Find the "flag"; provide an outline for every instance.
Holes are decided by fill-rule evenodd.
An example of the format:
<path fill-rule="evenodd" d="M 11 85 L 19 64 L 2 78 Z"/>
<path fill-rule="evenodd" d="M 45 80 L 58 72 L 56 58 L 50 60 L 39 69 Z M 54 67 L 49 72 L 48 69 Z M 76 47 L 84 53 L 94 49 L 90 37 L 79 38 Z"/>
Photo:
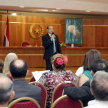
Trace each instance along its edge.
<path fill-rule="evenodd" d="M 7 19 L 5 31 L 4 38 L 3 46 L 8 47 L 9 47 L 10 43 L 9 42 L 9 23 L 8 16 L 7 14 Z"/>
<path fill-rule="evenodd" d="M 72 18 L 74 19 L 65 19 L 65 44 L 82 44 L 82 19 L 76 18 Z"/>

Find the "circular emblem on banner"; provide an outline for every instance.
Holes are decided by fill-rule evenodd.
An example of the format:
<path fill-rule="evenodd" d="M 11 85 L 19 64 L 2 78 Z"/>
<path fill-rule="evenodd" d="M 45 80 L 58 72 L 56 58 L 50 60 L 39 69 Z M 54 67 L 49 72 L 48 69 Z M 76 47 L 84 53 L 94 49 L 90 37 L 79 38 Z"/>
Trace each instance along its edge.
<path fill-rule="evenodd" d="M 41 25 L 36 24 L 32 24 L 34 25 L 31 25 L 29 29 L 30 35 L 32 38 L 37 38 L 41 37 L 43 33 L 43 29 Z"/>

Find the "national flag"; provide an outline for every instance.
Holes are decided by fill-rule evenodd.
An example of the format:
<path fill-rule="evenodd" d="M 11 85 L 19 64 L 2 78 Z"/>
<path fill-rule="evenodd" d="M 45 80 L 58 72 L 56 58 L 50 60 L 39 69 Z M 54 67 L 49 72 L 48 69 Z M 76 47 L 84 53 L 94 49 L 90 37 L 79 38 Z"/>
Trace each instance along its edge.
<path fill-rule="evenodd" d="M 3 46 L 8 47 L 9 47 L 10 44 L 9 39 L 9 25 L 8 14 L 7 17 L 7 21 L 5 30 L 4 39 Z"/>

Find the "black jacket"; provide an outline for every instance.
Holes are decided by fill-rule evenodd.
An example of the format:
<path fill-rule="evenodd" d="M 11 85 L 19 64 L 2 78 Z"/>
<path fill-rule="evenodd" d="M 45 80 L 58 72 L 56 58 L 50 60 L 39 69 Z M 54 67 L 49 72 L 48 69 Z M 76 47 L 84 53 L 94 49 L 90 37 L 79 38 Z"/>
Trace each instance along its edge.
<path fill-rule="evenodd" d="M 13 91 L 15 91 L 15 95 L 12 101 L 18 98 L 25 97 L 29 97 L 35 99 L 40 105 L 41 107 L 41 93 L 42 91 L 40 87 L 35 86 L 31 84 L 29 84 L 24 80 L 16 80 L 14 81 L 13 82 Z"/>
<path fill-rule="evenodd" d="M 84 106 L 87 106 L 88 105 L 88 101 L 95 99 L 94 98 L 92 94 L 91 95 L 90 86 L 90 82 L 89 81 L 85 83 L 80 87 L 76 87 L 66 86 L 64 89 L 64 93 L 72 99 L 75 100 L 81 100 L 82 101 Z"/>
<path fill-rule="evenodd" d="M 42 57 L 46 60 L 50 60 L 50 59 L 53 54 L 53 41 L 50 40 L 50 38 L 49 34 L 47 34 L 42 37 L 42 42 L 45 49 L 44 57 Z M 59 40 L 57 35 L 55 35 L 55 40 L 54 38 L 55 41 L 56 53 L 61 53 L 60 45 L 59 44 Z"/>

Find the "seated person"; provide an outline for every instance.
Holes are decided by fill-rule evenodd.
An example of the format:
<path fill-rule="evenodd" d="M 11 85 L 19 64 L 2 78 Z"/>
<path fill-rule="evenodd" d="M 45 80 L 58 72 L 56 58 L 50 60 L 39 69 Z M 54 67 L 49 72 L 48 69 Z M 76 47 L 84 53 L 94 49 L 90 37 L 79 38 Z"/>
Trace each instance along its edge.
<path fill-rule="evenodd" d="M 60 83 L 64 81 L 71 81 L 75 83 L 76 84 L 77 84 L 77 80 L 73 73 L 69 70 L 64 70 L 64 68 L 65 68 L 68 61 L 68 58 L 67 57 L 62 55 L 63 54 L 56 54 L 52 56 L 51 59 L 51 60 L 53 71 L 51 71 L 48 73 L 44 73 L 41 78 L 40 78 L 38 82 L 39 82 L 46 86 L 47 91 L 48 95 L 46 108 L 50 108 L 52 93 L 55 87 Z"/>
<path fill-rule="evenodd" d="M 96 100 L 93 100 L 89 102 L 87 107 L 84 108 L 108 108 L 108 73 L 104 71 L 98 71 L 94 76 L 92 81 L 91 82 L 90 86 L 91 90 L 91 92 L 93 95 L 95 99 Z"/>
<path fill-rule="evenodd" d="M 3 68 L 4 64 L 2 60 L 0 60 L 0 73 L 3 73 Z"/>
<path fill-rule="evenodd" d="M 12 101 L 18 98 L 25 97 L 29 97 L 35 99 L 40 105 L 41 107 L 41 90 L 42 92 L 41 88 L 27 83 L 25 80 L 25 78 L 27 74 L 27 64 L 24 60 L 19 59 L 12 61 L 10 64 L 10 70 L 9 74 L 11 78 L 12 76 L 13 81 L 13 85 L 14 85 L 13 89 L 15 92 L 15 96 Z"/>
<path fill-rule="evenodd" d="M 11 52 L 7 54 L 5 58 L 4 63 L 3 73 L 6 74 L 9 72 L 9 68 L 10 64 L 13 60 L 18 59 L 18 57 L 16 53 Z"/>
<path fill-rule="evenodd" d="M 89 51 L 85 54 L 83 66 L 83 70 L 84 70 L 80 78 L 79 77 L 79 81 L 78 86 L 82 86 L 85 82 L 90 81 L 92 80 L 91 69 L 90 68 L 94 60 L 101 59 L 101 57 L 102 59 L 101 54 L 98 50 L 93 49 Z M 80 69 L 82 69 L 81 67 Z M 77 72 L 76 74 L 78 74 Z M 81 70 L 80 71 L 81 73 Z"/>
<path fill-rule="evenodd" d="M 95 99 L 94 98 L 92 94 L 91 95 L 90 86 L 90 81 L 87 81 L 87 82 L 83 84 L 83 85 L 79 87 L 75 87 L 67 86 L 64 88 L 64 94 L 65 94 L 71 98 L 71 99 L 76 100 L 81 100 L 82 101 L 84 106 L 87 106 L 88 101 Z M 95 60 L 91 66 L 91 73 L 93 77 L 95 73 L 100 70 L 106 70 L 106 68 L 108 65 L 106 61 L 102 59 L 98 60 Z"/>
<path fill-rule="evenodd" d="M 8 107 L 8 102 L 12 100 L 15 94 L 15 92 L 13 90 L 13 83 L 8 77 L 1 73 L 0 74 L 0 108 L 8 108 L 7 105 Z"/>

